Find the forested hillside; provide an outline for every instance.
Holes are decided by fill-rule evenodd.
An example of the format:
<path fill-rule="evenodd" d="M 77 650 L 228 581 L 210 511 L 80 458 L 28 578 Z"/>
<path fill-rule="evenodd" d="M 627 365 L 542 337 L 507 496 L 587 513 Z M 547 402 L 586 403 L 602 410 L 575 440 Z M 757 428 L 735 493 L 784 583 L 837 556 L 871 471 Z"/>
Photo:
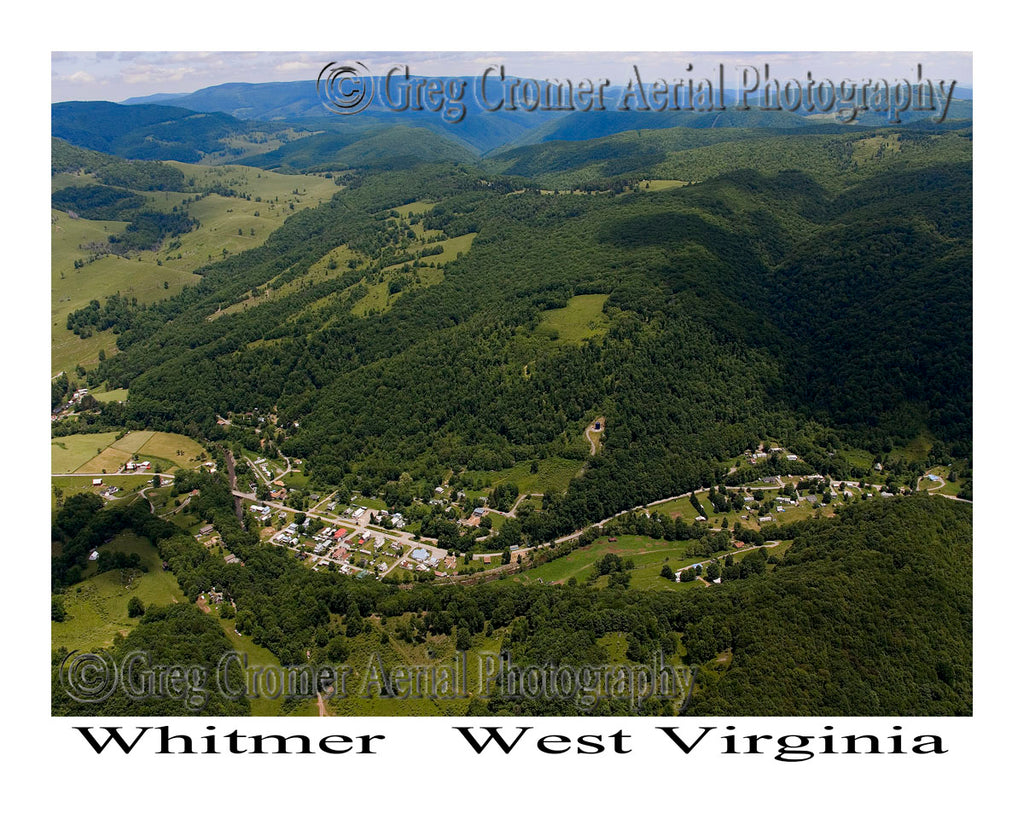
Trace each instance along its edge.
<path fill-rule="evenodd" d="M 447 470 L 503 468 L 524 460 L 576 454 L 586 419 L 605 413 L 608 420 L 604 450 L 535 523 L 534 540 L 548 537 L 642 502 L 690 490 L 715 479 L 718 464 L 767 436 L 784 437 L 835 475 L 852 475 L 836 451 L 839 443 L 882 452 L 927 431 L 963 456 L 970 446 L 970 133 L 893 135 L 787 137 L 788 150 L 804 167 L 774 172 L 731 166 L 754 154 L 757 138 L 692 149 L 722 152 L 720 174 L 702 183 L 653 192 L 635 181 L 621 193 L 545 195 L 525 180 L 483 175 L 461 166 L 423 165 L 409 171 L 361 172 L 329 204 L 294 216 L 262 247 L 204 268 L 204 280 L 173 299 L 136 313 L 118 338 L 123 354 L 100 366 L 98 377 L 132 389 L 132 401 L 110 420 L 224 436 L 215 417 L 254 407 L 275 407 L 282 426 L 293 428 L 282 450 L 305 459 L 317 477 L 375 492 L 404 472 L 434 482 Z M 544 315 L 582 293 L 605 295 L 598 329 L 578 344 L 535 330 Z M 473 239 L 468 253 L 434 267 L 417 230 Z M 372 286 L 397 288 L 383 310 L 358 311 L 360 300 Z M 321 277 L 309 271 L 339 247 L 353 255 L 349 264 Z M 282 295 L 229 315 L 215 315 L 233 303 L 264 291 Z M 434 203 L 419 215 L 402 216 L 393 208 L 419 200 Z M 686 157 L 686 149 L 657 160 L 662 166 Z M 882 139 L 905 148 L 879 151 Z"/>

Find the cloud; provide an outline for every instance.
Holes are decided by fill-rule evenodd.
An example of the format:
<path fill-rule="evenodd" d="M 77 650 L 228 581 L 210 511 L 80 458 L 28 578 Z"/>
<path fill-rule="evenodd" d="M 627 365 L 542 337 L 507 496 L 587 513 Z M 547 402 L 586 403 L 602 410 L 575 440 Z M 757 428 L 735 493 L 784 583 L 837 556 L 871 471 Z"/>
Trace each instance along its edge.
<path fill-rule="evenodd" d="M 96 77 L 88 72 L 79 70 L 68 76 L 62 77 L 60 79 L 66 82 L 79 85 L 94 84 L 98 83 Z"/>
<path fill-rule="evenodd" d="M 303 72 L 307 73 L 311 72 L 315 73 L 323 67 L 323 62 L 314 62 L 295 60 L 291 60 L 279 64 L 274 67 L 274 71 L 278 73 Z"/>

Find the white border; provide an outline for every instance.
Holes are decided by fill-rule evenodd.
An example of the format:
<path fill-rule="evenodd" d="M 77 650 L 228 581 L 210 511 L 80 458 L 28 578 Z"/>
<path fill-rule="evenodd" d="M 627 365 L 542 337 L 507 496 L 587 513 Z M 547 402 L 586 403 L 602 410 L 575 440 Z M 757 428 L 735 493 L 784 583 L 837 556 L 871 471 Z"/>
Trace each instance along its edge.
<path fill-rule="evenodd" d="M 27 521 L 26 532 L 48 517 L 39 487 L 48 483 L 48 461 L 37 444 L 44 439 L 40 373 L 48 371 L 47 236 L 41 215 L 48 207 L 49 51 L 91 48 L 280 50 L 503 49 L 558 50 L 723 50 L 774 49 L 975 50 L 976 125 L 983 136 L 977 158 L 975 331 L 976 339 L 976 614 L 975 718 L 924 720 L 857 719 L 695 720 L 780 734 L 831 724 L 859 732 L 886 732 L 893 723 L 942 734 L 951 752 L 943 757 L 822 757 L 796 765 L 760 757 L 683 756 L 652 737 L 627 757 L 485 759 L 460 750 L 450 719 L 333 720 L 329 730 L 362 734 L 364 722 L 391 738 L 386 756 L 323 764 L 324 757 L 177 757 L 131 756 L 123 766 L 69 738 L 68 720 L 49 718 L 48 634 L 44 635 L 46 558 L 36 554 L 46 537 L 8 544 L 5 610 L 11 662 L 4 677 L 10 720 L 4 737 L 16 757 L 7 779 L 18 795 L 82 815 L 179 814 L 183 811 L 348 812 L 365 808 L 390 814 L 406 809 L 433 814 L 508 816 L 563 808 L 629 814 L 655 807 L 757 816 L 806 815 L 812 810 L 842 817 L 914 809 L 945 814 L 988 806 L 1009 795 L 1016 694 L 1010 689 L 1019 641 L 1004 639 L 1016 613 L 1009 609 L 1012 552 L 1018 539 L 1003 503 L 1014 501 L 1006 459 L 1017 447 L 1017 346 L 1009 333 L 1019 302 L 1018 260 L 1009 240 L 1016 235 L 1015 143 L 1015 45 L 996 42 L 977 9 L 949 4 L 822 8 L 815 4 L 718 5 L 704 10 L 681 4 L 556 8 L 550 3 L 522 2 L 507 6 L 428 4 L 250 6 L 179 2 L 160 7 L 123 2 L 40 6 L 12 28 L 15 49 L 3 56 L 9 97 L 5 147 L 12 166 L 4 206 L 11 255 L 3 323 L 9 366 L 4 420 L 15 441 L 7 489 L 9 521 Z M 562 733 L 616 730 L 639 735 L 647 720 L 548 720 L 510 720 Z M 248 719 L 238 730 L 323 732 L 322 721 Z M 175 722 L 213 724 L 227 731 L 228 720 Z"/>

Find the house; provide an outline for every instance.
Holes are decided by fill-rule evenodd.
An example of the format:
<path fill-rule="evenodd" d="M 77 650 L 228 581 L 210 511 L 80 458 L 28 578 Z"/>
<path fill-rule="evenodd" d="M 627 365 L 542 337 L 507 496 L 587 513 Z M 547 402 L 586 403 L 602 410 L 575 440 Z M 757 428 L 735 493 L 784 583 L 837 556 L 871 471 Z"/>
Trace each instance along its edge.
<path fill-rule="evenodd" d="M 421 562 L 429 558 L 430 554 L 428 550 L 422 547 L 418 547 L 412 551 L 410 555 L 411 559 L 416 561 Z"/>
<path fill-rule="evenodd" d="M 199 534 L 204 536 L 209 534 L 214 531 L 214 526 L 211 524 L 206 524 L 199 529 Z"/>
<path fill-rule="evenodd" d="M 482 507 L 476 507 L 473 511 L 473 516 L 479 518 L 483 518 L 486 514 L 486 509 Z"/>
<path fill-rule="evenodd" d="M 94 550 L 89 554 L 89 559 L 90 561 L 94 561 L 98 559 L 99 555 L 98 550 Z"/>
<path fill-rule="evenodd" d="M 789 461 L 796 461 L 798 460 L 798 456 L 793 454 L 788 454 L 785 458 Z"/>
<path fill-rule="evenodd" d="M 95 486 L 101 486 L 103 482 L 102 478 L 94 478 L 92 481 L 92 485 Z"/>

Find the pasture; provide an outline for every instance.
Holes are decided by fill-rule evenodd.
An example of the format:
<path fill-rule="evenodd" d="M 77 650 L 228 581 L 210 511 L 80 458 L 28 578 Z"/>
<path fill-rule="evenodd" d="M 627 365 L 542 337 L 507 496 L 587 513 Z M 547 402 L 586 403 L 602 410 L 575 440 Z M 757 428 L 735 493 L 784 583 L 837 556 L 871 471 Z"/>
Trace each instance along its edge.
<path fill-rule="evenodd" d="M 162 570 L 160 558 L 155 548 L 144 538 L 123 532 L 109 543 L 100 547 L 100 551 L 134 552 L 139 554 L 146 572 L 129 572 L 117 569 L 95 575 L 95 563 L 90 564 L 90 575 L 70 588 L 61 596 L 67 615 L 65 622 L 51 622 L 51 648 L 63 646 L 71 650 L 89 650 L 93 648 L 109 648 L 117 635 L 126 635 L 139 620 L 127 616 L 127 603 L 132 596 L 138 597 L 147 608 L 151 605 L 165 605 L 181 601 L 182 593 L 173 574 Z"/>
<path fill-rule="evenodd" d="M 51 211 L 51 375 L 62 370 L 72 373 L 77 365 L 94 366 L 101 348 L 109 355 L 116 353 L 115 338 L 109 331 L 82 340 L 66 329 L 67 314 L 118 292 L 145 304 L 175 295 L 182 287 L 199 279 L 194 273 L 197 268 L 229 255 L 258 246 L 293 213 L 325 202 L 339 190 L 333 181 L 316 175 L 289 175 L 240 166 L 209 167 L 172 162 L 197 189 L 219 186 L 233 189 L 239 196 L 227 197 L 213 193 L 187 204 L 189 214 L 200 220 L 200 227 L 189 233 L 166 240 L 158 250 L 141 252 L 128 257 L 105 255 L 91 261 L 88 246 L 104 244 L 110 235 L 122 232 L 128 223 L 74 219 L 60 211 Z M 187 192 L 157 191 L 142 193 L 153 210 L 169 211 L 195 197 Z M 73 184 L 84 184 L 95 180 L 86 176 L 76 177 Z M 73 266 L 77 259 L 85 263 L 80 269 Z"/>
<path fill-rule="evenodd" d="M 108 447 L 116 440 L 118 433 L 113 432 L 79 434 L 55 438 L 51 439 L 51 472 L 56 473 L 68 473 L 79 471 L 80 467 Z"/>
<path fill-rule="evenodd" d="M 203 459 L 205 451 L 201 445 L 184 435 L 144 430 L 130 432 L 119 437 L 117 432 L 80 434 L 51 439 L 51 472 L 56 473 L 72 472 L 91 473 L 113 473 L 118 471 L 124 463 L 136 457 L 140 460 L 149 460 L 153 465 L 153 473 L 177 467 L 193 468 Z"/>

